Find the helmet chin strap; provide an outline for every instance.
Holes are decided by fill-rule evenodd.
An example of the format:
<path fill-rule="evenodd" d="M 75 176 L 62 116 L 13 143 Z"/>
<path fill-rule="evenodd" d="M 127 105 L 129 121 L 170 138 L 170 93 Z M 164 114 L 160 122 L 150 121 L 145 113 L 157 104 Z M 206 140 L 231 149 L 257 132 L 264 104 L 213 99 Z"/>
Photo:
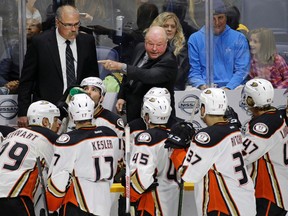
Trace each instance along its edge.
<path fill-rule="evenodd" d="M 97 114 L 98 107 L 99 108 L 103 107 L 102 106 L 102 103 L 104 99 L 104 98 L 105 97 L 101 96 L 98 103 L 97 104 L 94 109 L 95 110 L 95 114 Z"/>

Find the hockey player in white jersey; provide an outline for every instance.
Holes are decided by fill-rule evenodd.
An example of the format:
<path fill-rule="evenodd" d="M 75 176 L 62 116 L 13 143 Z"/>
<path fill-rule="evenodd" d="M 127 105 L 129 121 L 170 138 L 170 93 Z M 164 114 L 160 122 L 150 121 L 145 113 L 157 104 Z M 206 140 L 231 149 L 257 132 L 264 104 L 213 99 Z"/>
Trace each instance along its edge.
<path fill-rule="evenodd" d="M 272 84 L 268 81 L 264 79 L 252 79 L 246 83 L 242 91 L 242 103 L 246 109 L 252 114 L 252 118 L 245 127 L 245 139 L 243 140 L 244 150 L 244 155 L 245 162 L 248 166 L 248 170 L 254 182 L 257 207 L 257 215 L 266 215 L 273 216 L 286 215 L 288 208 L 288 160 L 287 135 L 288 131 L 283 112 L 272 106 L 274 95 L 274 90 Z"/>
<path fill-rule="evenodd" d="M 106 92 L 106 88 L 103 82 L 100 78 L 96 77 L 90 77 L 83 79 L 80 85 L 84 90 L 92 99 L 94 101 L 95 105 L 92 123 L 93 124 L 97 126 L 106 126 L 115 131 L 118 136 L 120 140 L 121 147 L 123 151 L 123 157 L 124 155 L 124 147 L 122 138 L 124 131 L 124 124 L 123 120 L 120 116 L 113 112 L 107 109 L 102 106 Z M 116 176 L 114 180 L 114 182 L 119 182 L 119 178 L 118 176 L 122 174 L 121 170 L 123 170 L 123 163 L 122 161 L 117 165 L 119 165 L 117 169 Z M 114 193 L 110 195 L 113 197 L 113 201 L 112 205 L 114 205 L 118 198 L 119 194 Z"/>
<path fill-rule="evenodd" d="M 116 114 L 109 110 L 104 108 L 102 105 L 106 93 L 106 89 L 104 84 L 102 80 L 100 78 L 96 77 L 89 77 L 84 79 L 83 79 L 80 85 L 84 90 L 93 100 L 95 104 L 95 109 L 92 122 L 94 124 L 97 126 L 106 126 L 114 130 L 117 134 L 119 138 L 123 138 L 122 137 L 124 130 L 124 124 L 122 118 Z"/>
<path fill-rule="evenodd" d="M 173 134 L 173 131 L 177 131 L 172 128 L 165 147 L 174 149 L 171 156 L 172 161 L 181 174 L 183 180 L 189 182 L 194 182 L 194 189 L 197 211 L 197 216 L 206 215 L 210 216 L 215 215 L 252 216 L 256 216 L 256 203 L 254 195 L 254 188 L 252 180 L 249 176 L 244 164 L 243 158 L 241 153 L 242 149 L 242 138 L 241 133 L 238 127 L 226 121 L 224 114 L 227 107 L 227 97 L 223 89 L 213 88 L 209 88 L 200 93 L 200 107 L 201 117 L 208 127 L 202 129 L 196 132 L 192 139 L 191 144 L 183 141 L 185 138 L 179 129 L 180 134 Z M 181 123 L 180 126 L 184 127 L 185 123 Z M 187 152 L 184 150 L 188 148 Z"/>
<path fill-rule="evenodd" d="M 138 134 L 135 139 L 135 144 L 132 150 L 130 163 L 131 175 L 131 192 L 130 196 L 131 202 L 138 202 L 137 212 L 141 215 L 153 215 L 173 216 L 177 215 L 179 192 L 179 187 L 176 180 L 176 171 L 169 157 L 167 149 L 164 149 L 164 142 L 169 134 L 166 126 L 172 110 L 169 101 L 164 97 L 152 97 L 143 103 L 141 115 L 144 120 L 148 125 L 148 129 Z"/>
<path fill-rule="evenodd" d="M 143 98 L 143 102 L 151 98 L 160 97 L 165 97 L 171 104 L 171 97 L 169 91 L 165 88 L 156 87 L 152 87 L 144 96 Z M 128 123 L 130 128 L 130 135 L 132 140 L 141 132 L 147 129 L 147 125 L 143 118 L 138 118 Z M 173 119 L 175 118 L 171 118 L 171 121 L 172 122 L 170 125 L 175 123 L 176 122 L 172 120 Z M 170 118 L 169 118 L 168 123 L 170 119 Z"/>
<path fill-rule="evenodd" d="M 95 105 L 92 99 L 86 94 L 77 94 L 72 97 L 68 107 L 69 114 L 76 125 L 76 129 L 70 132 L 61 135 L 57 140 L 55 146 L 55 154 L 49 172 L 48 185 L 46 194 L 47 194 L 48 207 L 50 211 L 54 211 L 60 208 L 59 214 L 63 216 L 90 216 L 94 215 L 103 216 L 110 216 L 111 201 L 110 196 L 110 189 L 113 178 L 116 172 L 117 164 L 120 159 L 121 155 L 119 140 L 116 133 L 110 128 L 103 126 L 97 127 L 91 124 Z"/>
<path fill-rule="evenodd" d="M 50 164 L 53 156 L 53 146 L 58 136 L 56 133 L 59 125 L 56 118 L 60 116 L 59 108 L 47 101 L 37 101 L 29 106 L 27 114 L 29 125 L 27 128 L 20 128 L 8 134 L 6 138 L 0 146 L 0 180 L 0 216 L 12 216 L 34 215 L 33 197 L 36 189 L 39 182 L 37 180 L 38 170 L 36 164 L 36 158 L 39 156 L 43 166 Z"/>

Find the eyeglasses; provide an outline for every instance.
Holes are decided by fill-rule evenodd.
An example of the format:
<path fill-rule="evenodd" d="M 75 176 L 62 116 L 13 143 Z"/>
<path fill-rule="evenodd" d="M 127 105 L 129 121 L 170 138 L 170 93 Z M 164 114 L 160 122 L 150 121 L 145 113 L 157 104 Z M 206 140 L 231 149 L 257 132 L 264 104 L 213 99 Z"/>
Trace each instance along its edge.
<path fill-rule="evenodd" d="M 162 43 L 164 44 L 160 43 L 162 44 L 154 44 L 150 42 L 145 42 L 146 46 L 151 47 L 149 48 L 154 48 L 156 46 L 157 49 L 160 48 L 164 47 L 167 43 Z"/>
<path fill-rule="evenodd" d="M 63 23 L 63 22 L 57 19 L 65 28 L 74 28 L 72 27 L 79 28 L 81 24 L 81 22 L 80 21 L 74 24 L 67 23 Z"/>

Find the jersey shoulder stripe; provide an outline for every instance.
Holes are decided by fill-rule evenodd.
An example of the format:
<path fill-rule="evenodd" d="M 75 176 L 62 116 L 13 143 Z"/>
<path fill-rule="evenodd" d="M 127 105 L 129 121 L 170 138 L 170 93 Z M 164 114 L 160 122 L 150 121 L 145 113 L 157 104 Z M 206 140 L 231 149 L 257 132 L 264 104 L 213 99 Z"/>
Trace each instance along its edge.
<path fill-rule="evenodd" d="M 281 111 L 277 110 L 275 111 L 266 113 L 253 119 L 249 122 L 249 131 L 250 133 L 260 137 L 267 138 L 271 137 L 277 130 L 279 130 L 285 122 L 285 119 L 284 119 L 282 114 Z"/>
<path fill-rule="evenodd" d="M 58 134 L 47 128 L 39 126 L 32 126 L 31 129 L 32 130 L 36 132 L 40 133 L 47 138 L 50 142 L 54 144 L 56 140 L 59 136 Z"/>
<path fill-rule="evenodd" d="M 118 140 L 117 134 L 111 129 L 105 126 L 102 126 L 98 127 L 91 127 L 83 128 L 71 131 L 65 134 L 63 134 L 57 139 L 56 144 L 58 146 L 66 147 L 78 144 L 84 140 L 92 139 L 97 138 L 106 137 L 117 138 Z"/>
<path fill-rule="evenodd" d="M 216 124 L 212 126 L 207 127 L 200 130 L 195 134 L 193 138 L 193 142 L 197 145 L 201 147 L 209 148 L 217 145 L 229 135 L 232 133 L 237 132 L 241 133 L 240 132 L 238 128 L 232 124 L 228 123 L 219 124 Z"/>
<path fill-rule="evenodd" d="M 135 145 L 139 145 L 137 146 L 144 145 L 152 146 L 156 145 L 166 139 L 167 139 L 168 135 L 168 131 L 166 129 L 156 128 L 151 128 L 153 129 L 149 129 L 138 134 L 135 139 Z"/>
<path fill-rule="evenodd" d="M 12 132 L 7 135 L 6 139 L 9 139 L 15 136 L 19 137 L 28 138 L 33 140 L 40 135 L 42 137 L 46 138 L 50 143 L 54 144 L 58 136 L 57 134 L 50 130 L 50 129 L 39 126 L 32 126 L 34 127 L 24 128 L 19 128 L 16 130 Z"/>
<path fill-rule="evenodd" d="M 124 130 L 124 123 L 121 117 L 118 115 L 107 109 L 103 108 L 99 113 L 100 114 L 95 115 L 94 118 L 102 118 L 114 125 L 115 125 L 116 128 L 120 130 Z"/>

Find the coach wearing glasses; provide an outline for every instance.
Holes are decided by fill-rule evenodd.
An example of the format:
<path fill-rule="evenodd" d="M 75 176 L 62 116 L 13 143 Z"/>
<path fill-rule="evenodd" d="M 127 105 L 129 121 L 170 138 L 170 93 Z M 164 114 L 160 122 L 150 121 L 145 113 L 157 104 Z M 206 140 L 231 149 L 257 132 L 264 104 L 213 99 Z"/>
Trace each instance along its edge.
<path fill-rule="evenodd" d="M 64 91 L 70 86 L 80 84 L 81 80 L 90 76 L 99 76 L 95 43 L 93 36 L 87 34 L 79 33 L 80 19 L 79 12 L 74 6 L 66 5 L 58 8 L 56 12 L 56 30 L 48 30 L 33 39 L 32 43 L 26 53 L 20 79 L 18 98 L 18 127 L 27 127 L 27 110 L 31 102 L 31 95 L 33 95 L 33 102 L 42 99 L 47 100 L 55 104 L 61 97 Z"/>

